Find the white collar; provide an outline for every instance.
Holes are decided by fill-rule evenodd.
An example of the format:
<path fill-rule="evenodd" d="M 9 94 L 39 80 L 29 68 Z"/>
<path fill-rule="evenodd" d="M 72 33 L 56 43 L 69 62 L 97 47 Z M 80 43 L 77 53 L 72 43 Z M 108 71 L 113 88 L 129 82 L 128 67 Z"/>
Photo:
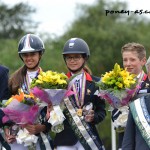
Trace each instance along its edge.
<path fill-rule="evenodd" d="M 143 72 L 142 70 L 137 76 L 137 78 L 141 78 L 140 77 Z"/>
<path fill-rule="evenodd" d="M 34 71 L 31 71 L 33 72 L 27 71 L 28 76 L 29 75 L 30 75 L 38 73 L 38 70 Z"/>
<path fill-rule="evenodd" d="M 32 79 L 36 77 L 38 72 L 38 70 L 34 71 L 31 72 L 27 71 L 27 75 L 29 80 L 29 83 L 31 83 Z"/>
<path fill-rule="evenodd" d="M 81 73 L 78 75 L 73 79 L 78 80 L 82 79 L 82 73 Z M 71 72 L 72 77 L 74 75 L 77 75 L 72 73 Z"/>

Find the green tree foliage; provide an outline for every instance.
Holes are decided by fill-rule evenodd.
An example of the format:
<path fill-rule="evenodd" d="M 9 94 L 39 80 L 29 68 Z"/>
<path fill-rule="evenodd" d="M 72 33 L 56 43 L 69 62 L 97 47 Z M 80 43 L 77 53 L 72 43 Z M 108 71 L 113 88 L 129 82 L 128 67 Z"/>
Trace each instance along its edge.
<path fill-rule="evenodd" d="M 49 69 L 56 70 L 60 72 L 66 72 L 67 70 L 62 54 L 63 47 L 64 43 L 65 42 L 63 38 L 58 38 L 54 39 L 48 39 L 45 41 L 46 51 L 45 49 L 45 54 L 43 56 L 41 65 L 42 65 L 45 70 Z"/>
<path fill-rule="evenodd" d="M 34 23 L 31 19 L 31 13 L 34 13 L 35 11 L 36 10 L 27 4 L 23 3 L 19 3 L 11 7 L 8 6 L 0 1 L 0 39 L 7 39 L 14 38 L 18 38 L 22 35 L 29 32 L 33 32 L 35 27 L 37 26 L 37 23 Z"/>
<path fill-rule="evenodd" d="M 137 14 L 130 14 L 129 16 L 126 14 L 108 14 L 106 17 L 106 10 L 128 10 L 127 5 L 126 3 L 120 2 L 113 2 L 109 0 L 98 0 L 97 3 L 92 6 L 88 6 L 82 5 L 79 8 L 80 15 L 77 18 L 62 37 L 65 40 L 70 38 L 71 37 L 79 37 L 83 38 L 87 42 L 89 46 L 91 51 L 91 55 L 89 60 L 89 64 L 94 74 L 99 75 L 111 69 L 116 61 L 117 62 L 121 64 L 122 64 L 121 52 L 121 48 L 125 43 L 132 42 L 139 42 L 145 46 L 147 48 L 149 48 L 148 42 L 149 32 L 147 32 L 150 25 L 150 21 L 146 18 L 144 18 L 144 16 Z"/>
<path fill-rule="evenodd" d="M 0 39 L 0 56 L 1 54 L 0 64 L 3 65 L 7 66 L 10 70 L 10 74 L 12 73 L 22 65 L 22 63 L 17 53 L 17 47 L 18 43 L 17 42 L 19 41 L 15 40 L 12 40 Z"/>

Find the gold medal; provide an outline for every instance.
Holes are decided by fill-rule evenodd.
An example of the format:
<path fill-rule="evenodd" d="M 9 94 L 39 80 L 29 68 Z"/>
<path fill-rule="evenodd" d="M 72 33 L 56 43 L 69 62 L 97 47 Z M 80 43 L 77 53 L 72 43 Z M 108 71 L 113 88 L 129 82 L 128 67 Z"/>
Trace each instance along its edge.
<path fill-rule="evenodd" d="M 82 109 L 77 109 L 77 114 L 80 118 L 82 115 Z"/>

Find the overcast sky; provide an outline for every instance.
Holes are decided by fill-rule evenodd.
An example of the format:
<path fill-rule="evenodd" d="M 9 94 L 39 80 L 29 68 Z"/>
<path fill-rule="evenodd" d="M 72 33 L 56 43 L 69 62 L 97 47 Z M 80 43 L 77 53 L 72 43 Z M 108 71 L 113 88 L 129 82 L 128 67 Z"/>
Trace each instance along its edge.
<path fill-rule="evenodd" d="M 36 14 L 33 14 L 33 19 L 36 21 L 41 22 L 38 29 L 39 32 L 43 31 L 46 32 L 50 32 L 48 33 L 59 35 L 63 33 L 66 25 L 68 26 L 74 20 L 76 16 L 75 14 L 76 6 L 77 3 L 87 4 L 89 5 L 93 4 L 96 0 L 1 0 L 7 4 L 11 5 L 15 4 L 19 2 L 26 2 L 30 4 L 31 6 L 35 7 L 37 11 Z M 133 11 L 136 10 L 141 10 L 141 9 L 150 11 L 150 1 L 146 0 L 118 0 L 119 1 L 125 1 L 127 2 L 129 7 L 128 8 Z M 150 16 L 150 14 L 146 14 L 145 16 Z M 118 1 L 117 0 L 113 0 L 116 1 Z"/>

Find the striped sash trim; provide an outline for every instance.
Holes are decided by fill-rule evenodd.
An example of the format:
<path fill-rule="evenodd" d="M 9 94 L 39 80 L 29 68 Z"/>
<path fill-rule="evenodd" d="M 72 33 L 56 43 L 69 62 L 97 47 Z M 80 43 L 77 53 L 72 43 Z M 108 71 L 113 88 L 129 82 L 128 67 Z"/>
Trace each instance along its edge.
<path fill-rule="evenodd" d="M 142 136 L 148 145 L 150 149 L 150 126 L 148 120 L 149 122 L 149 118 L 146 117 L 149 116 L 148 112 L 146 108 L 144 97 L 142 97 L 137 99 L 131 103 L 130 104 L 130 109 L 135 122 L 138 127 L 140 131 Z"/>
<path fill-rule="evenodd" d="M 94 149 L 95 150 L 102 150 L 104 149 L 102 145 L 101 148 L 96 145 L 93 139 L 90 135 L 85 127 L 82 122 L 80 118 L 77 114 L 76 111 L 68 97 L 64 99 L 64 104 L 65 102 L 66 107 L 68 110 L 72 118 L 75 123 L 76 128 L 79 130 L 80 134 L 83 138 L 86 143 L 87 143 L 89 148 L 92 150 Z M 84 143 L 82 142 L 81 142 L 82 144 Z"/>

